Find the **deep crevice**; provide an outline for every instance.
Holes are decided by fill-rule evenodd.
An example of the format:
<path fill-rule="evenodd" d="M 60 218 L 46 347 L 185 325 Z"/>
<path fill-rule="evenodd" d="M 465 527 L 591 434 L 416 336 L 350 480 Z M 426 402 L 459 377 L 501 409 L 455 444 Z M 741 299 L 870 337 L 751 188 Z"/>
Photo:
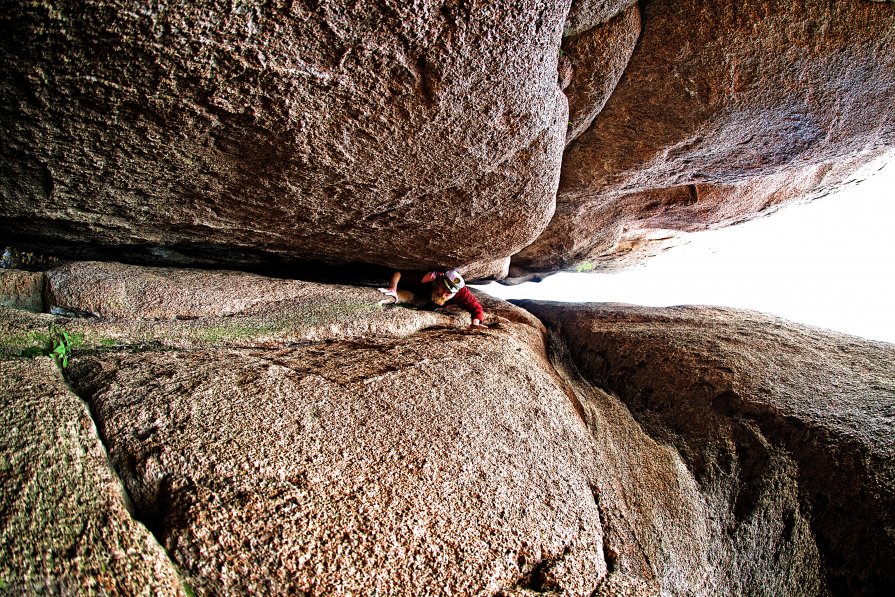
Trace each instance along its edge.
<path fill-rule="evenodd" d="M 137 505 L 130 492 L 120 469 L 112 455 L 102 420 L 95 412 L 93 402 L 100 380 L 96 379 L 89 380 L 88 373 L 79 374 L 74 365 L 62 371 L 63 378 L 68 388 L 84 405 L 96 431 L 97 437 L 105 454 L 110 468 L 119 485 L 120 494 L 126 510 L 134 521 L 145 527 L 165 554 L 169 563 L 183 586 L 188 586 L 188 578 L 177 564 L 165 545 L 164 536 L 164 513 L 170 511 L 170 506 L 172 494 L 167 489 L 168 478 L 163 478 L 159 488 L 156 512 L 152 514 L 142 511 Z"/>
<path fill-rule="evenodd" d="M 535 565 L 529 573 L 517 584 L 518 588 L 522 588 L 537 592 L 544 593 L 554 589 L 559 588 L 550 579 L 548 575 L 549 568 L 554 562 L 550 559 L 543 559 Z"/>
<path fill-rule="evenodd" d="M 612 548 L 609 537 L 611 532 L 611 526 L 605 512 L 600 503 L 600 490 L 591 484 L 590 488 L 594 501 L 596 505 L 603 535 L 602 546 L 602 551 L 607 567 L 607 571 L 610 575 L 616 570 L 619 558 L 619 554 L 616 550 Z"/>

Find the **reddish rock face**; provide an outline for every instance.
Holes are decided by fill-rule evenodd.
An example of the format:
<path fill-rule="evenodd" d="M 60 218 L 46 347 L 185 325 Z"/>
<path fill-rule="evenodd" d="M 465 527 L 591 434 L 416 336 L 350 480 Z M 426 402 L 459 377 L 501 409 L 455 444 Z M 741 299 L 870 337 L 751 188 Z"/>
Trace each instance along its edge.
<path fill-rule="evenodd" d="M 573 0 L 569 12 L 565 29 L 565 36 L 575 36 L 611 19 L 637 2 L 630 0 Z"/>
<path fill-rule="evenodd" d="M 555 218 L 542 236 L 512 260 L 517 270 L 557 271 L 584 259 L 610 267 L 620 262 L 644 230 L 662 225 L 677 230 L 705 229 L 748 219 L 765 212 L 763 205 L 824 194 L 860 166 L 895 144 L 895 124 L 890 113 L 895 90 L 895 31 L 891 26 L 895 8 L 892 4 L 761 1 L 744 7 L 726 2 L 660 1 L 643 5 L 643 31 L 621 81 L 592 126 L 566 149 Z M 657 218 L 656 209 L 672 205 L 677 218 Z"/>
<path fill-rule="evenodd" d="M 383 295 L 372 289 L 237 274 L 75 262 L 47 273 L 51 303 L 100 316 L 66 317 L 0 307 L 0 464 L 0 528 L 16 541 L 0 541 L 0 571 L 7 580 L 66 574 L 84 592 L 98 586 L 130 594 L 140 582 L 165 595 L 178 589 L 158 539 L 196 594 L 389 593 L 415 595 L 436 593 L 529 595 L 532 591 L 603 597 L 618 595 L 881 595 L 892 585 L 895 464 L 890 411 L 895 397 L 895 345 L 870 342 L 749 312 L 703 307 L 652 309 L 627 306 L 525 303 L 550 329 L 527 310 L 483 297 L 489 329 L 470 331 L 468 315 L 451 308 L 435 313 L 377 303 Z M 63 377 L 48 357 L 22 358 L 62 329 L 78 339 Z M 155 536 L 133 521 L 107 464 L 110 458 L 123 484 L 135 515 Z M 52 512 L 45 526 L 35 526 L 35 513 Z"/>
<path fill-rule="evenodd" d="M 0 166 L 0 206 L 7 241 L 74 243 L 74 250 L 112 255 L 111 248 L 126 249 L 148 261 L 191 262 L 203 258 L 232 263 L 265 258 L 406 266 L 452 266 L 507 257 L 535 239 L 552 215 L 566 124 L 566 102 L 556 85 L 558 49 L 567 10 L 566 2 L 491 3 L 475 10 L 463 3 L 374 3 L 356 11 L 349 2 L 312 9 L 296 4 L 278 8 L 244 3 L 216 9 L 187 3 L 152 9 L 138 2 L 112 6 L 101 2 L 53 7 L 18 2 L 4 11 L 2 95 Z"/>
<path fill-rule="evenodd" d="M 887 593 L 895 581 L 891 564 L 895 555 L 890 531 L 895 523 L 895 447 L 892 442 L 892 407 L 895 396 L 895 345 L 871 341 L 797 324 L 758 313 L 711 307 L 646 308 L 623 305 L 577 305 L 520 301 L 565 343 L 565 358 L 591 384 L 619 398 L 647 435 L 681 456 L 701 495 L 707 531 L 704 541 L 695 541 L 693 511 L 667 528 L 652 529 L 645 519 L 632 532 L 638 549 L 622 551 L 620 566 L 636 566 L 638 553 L 661 572 L 684 560 L 705 559 L 704 570 L 717 569 L 714 588 L 725 594 L 826 594 L 875 595 Z M 687 495 L 684 484 L 669 493 L 665 504 L 673 504 Z M 648 487 L 627 483 L 634 500 L 650 494 Z M 661 580 L 664 593 L 677 594 L 672 576 Z M 643 462 L 647 472 L 658 466 L 659 460 Z M 668 485 L 651 487 L 654 492 L 668 491 Z M 606 530 L 612 543 L 611 523 Z"/>
<path fill-rule="evenodd" d="M 639 36 L 641 23 L 639 9 L 634 5 L 608 22 L 573 37 L 565 39 L 562 46 L 563 57 L 568 60 L 570 69 L 570 84 L 563 89 L 569 99 L 569 118 L 566 144 L 570 143 L 589 127 L 612 93 L 627 64 Z"/>
<path fill-rule="evenodd" d="M 642 35 L 623 79 L 593 127 L 570 147 L 563 164 L 562 198 L 614 195 L 684 184 L 731 184 L 753 176 L 775 174 L 782 168 L 811 165 L 857 154 L 894 142 L 895 126 L 889 113 L 895 89 L 895 32 L 890 28 L 895 6 L 867 2 L 829 3 L 816 0 L 797 2 L 766 0 L 744 7 L 726 2 L 654 1 L 644 7 Z"/>
<path fill-rule="evenodd" d="M 292 266 L 335 265 L 406 268 L 466 267 L 472 278 L 505 276 L 512 258 L 513 275 L 551 273 L 587 260 L 596 268 L 612 269 L 654 254 L 675 240 L 658 225 L 686 231 L 726 225 L 768 212 L 765 206 L 826 193 L 858 166 L 894 146 L 895 5 L 889 3 L 763 0 L 748 3 L 658 0 L 639 4 L 624 0 L 506 0 L 477 7 L 462 1 L 408 3 L 378 0 L 357 11 L 347 2 L 282 7 L 252 1 L 212 8 L 184 3 L 152 9 L 139 2 L 100 2 L 58 5 L 13 2 L 0 18 L 6 26 L 0 44 L 7 66 L 0 75 L 0 219 L 4 241 L 47 253 L 168 265 Z"/>
<path fill-rule="evenodd" d="M 540 330 L 527 322 L 530 316 L 506 304 L 494 311 L 504 327 L 479 333 L 431 327 L 402 339 L 369 337 L 266 349 L 244 348 L 85 356 L 72 365 L 70 379 L 89 402 L 139 516 L 154 531 L 193 588 L 201 594 L 439 594 L 491 594 L 503 590 L 549 588 L 566 595 L 590 596 L 606 575 L 599 507 L 589 482 L 588 432 L 567 393 L 548 368 Z"/>
<path fill-rule="evenodd" d="M 647 190 L 601 201 L 565 202 L 559 205 L 550 226 L 538 241 L 513 257 L 511 272 L 515 276 L 579 267 L 586 263 L 589 269 L 611 270 L 637 264 L 683 242 L 682 232 L 694 232 L 721 228 L 771 214 L 788 204 L 812 200 L 864 179 L 895 155 L 891 153 L 874 160 L 872 154 L 798 169 L 787 169 L 777 174 L 753 177 L 734 184 L 695 184 Z"/>

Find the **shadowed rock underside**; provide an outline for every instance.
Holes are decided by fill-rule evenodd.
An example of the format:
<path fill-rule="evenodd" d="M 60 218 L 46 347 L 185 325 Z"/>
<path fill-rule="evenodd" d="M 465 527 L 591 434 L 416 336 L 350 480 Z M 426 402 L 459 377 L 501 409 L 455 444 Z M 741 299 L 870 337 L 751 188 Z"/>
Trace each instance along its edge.
<path fill-rule="evenodd" d="M 4 242 L 50 254 L 164 265 L 211 265 L 319 276 L 327 266 L 401 268 L 463 267 L 472 279 L 511 276 L 544 275 L 588 262 L 596 270 L 629 266 L 676 244 L 681 233 L 729 225 L 770 213 L 783 204 L 827 194 L 851 180 L 860 168 L 890 153 L 895 141 L 893 127 L 895 40 L 893 3 L 762 0 L 743 7 L 725 2 L 554 0 L 485 3 L 376 0 L 358 11 L 349 2 L 239 3 L 219 6 L 103 1 L 75 4 L 12 2 L 0 17 L 0 49 L 7 67 L 1 74 L 0 223 Z"/>

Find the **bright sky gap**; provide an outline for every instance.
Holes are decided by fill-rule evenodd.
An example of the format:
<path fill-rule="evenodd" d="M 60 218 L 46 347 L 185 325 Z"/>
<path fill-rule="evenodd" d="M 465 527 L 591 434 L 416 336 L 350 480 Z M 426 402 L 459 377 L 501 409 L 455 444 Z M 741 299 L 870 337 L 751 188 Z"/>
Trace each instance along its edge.
<path fill-rule="evenodd" d="M 558 273 L 541 282 L 507 286 L 494 283 L 476 287 L 496 297 L 575 302 L 617 302 L 661 307 L 690 304 L 719 305 L 765 312 L 798 322 L 895 344 L 895 163 L 891 163 L 863 182 L 806 204 L 791 206 L 769 216 L 729 228 L 691 234 L 688 244 L 672 249 L 640 266 L 616 273 Z"/>

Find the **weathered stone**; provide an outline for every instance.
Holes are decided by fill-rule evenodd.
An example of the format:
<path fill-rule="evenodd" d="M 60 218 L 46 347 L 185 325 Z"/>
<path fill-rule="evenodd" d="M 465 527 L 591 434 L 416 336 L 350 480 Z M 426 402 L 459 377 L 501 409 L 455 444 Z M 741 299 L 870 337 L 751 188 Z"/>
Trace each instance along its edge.
<path fill-rule="evenodd" d="M 679 561 L 705 560 L 709 586 L 694 592 L 717 594 L 823 594 L 876 595 L 889 593 L 895 584 L 891 562 L 895 560 L 895 451 L 891 410 L 895 404 L 895 345 L 871 341 L 793 323 L 757 313 L 706 307 L 655 309 L 618 305 L 582 306 L 520 301 L 523 306 L 538 315 L 568 348 L 567 358 L 588 382 L 620 397 L 638 423 L 661 447 L 680 455 L 702 498 L 702 504 L 668 525 L 681 527 L 671 531 L 659 523 L 653 531 L 646 520 L 631 529 L 632 539 L 624 547 L 636 546 L 654 571 Z M 625 495 L 635 500 L 669 488 L 623 483 Z M 706 543 L 682 543 L 693 552 L 681 552 L 680 537 L 698 525 L 707 529 Z M 608 436 L 617 436 L 618 425 L 609 424 Z M 678 537 L 678 543 L 666 541 L 663 532 Z M 612 542 L 612 523 L 603 527 Z"/>
<path fill-rule="evenodd" d="M 217 265 L 307 273 L 326 266 L 417 268 L 464 266 L 473 278 L 504 277 L 511 256 L 514 277 L 548 274 L 586 261 L 600 270 L 622 267 L 675 244 L 674 234 L 657 229 L 650 205 L 685 202 L 691 188 L 726 199 L 716 210 L 679 210 L 675 230 L 727 225 L 726 213 L 757 216 L 745 208 L 756 188 L 769 197 L 780 192 L 763 188 L 769 177 L 803 178 L 809 170 L 858 164 L 894 145 L 895 47 L 892 3 L 760 0 L 745 7 L 720 0 L 643 3 L 645 30 L 637 39 L 639 3 L 621 0 L 495 2 L 479 8 L 463 2 L 371 2 L 360 12 L 349 2 L 270 5 L 253 0 L 225 6 L 179 4 L 148 9 L 140 2 L 50 5 L 17 0 L 3 14 L 0 126 L 0 222 L 5 241 L 71 258 L 101 258 L 167 265 Z M 811 190 L 795 185 L 785 193 L 825 194 L 832 179 Z"/>
<path fill-rule="evenodd" d="M 373 263 L 399 268 L 462 265 L 506 258 L 536 238 L 552 215 L 566 125 L 566 103 L 556 84 L 557 58 L 568 2 L 498 2 L 475 8 L 465 3 L 410 3 L 381 0 L 358 9 L 351 3 L 269 5 L 258 1 L 216 6 L 184 3 L 148 8 L 142 2 L 61 4 L 15 2 L 3 11 L 0 129 L 0 209 L 6 241 L 29 246 L 54 244 L 69 256 L 128 257 L 169 264 L 320 260 L 331 263 Z"/>
<path fill-rule="evenodd" d="M 35 312 L 40 312 L 44 310 L 44 296 L 45 278 L 43 273 L 9 269 L 0 269 L 0 305 L 18 309 L 22 309 Z"/>
<path fill-rule="evenodd" d="M 149 532 L 129 515 L 119 479 L 114 475 L 85 404 L 69 390 L 51 358 L 0 360 L 0 487 L 0 577 L 4 594 L 68 594 L 184 595 L 179 578 L 163 549 Z"/>
<path fill-rule="evenodd" d="M 301 299 L 307 302 L 338 304 L 351 301 L 375 305 L 384 297 L 374 289 L 312 283 L 296 280 L 274 278 L 242 272 L 232 271 L 145 267 L 109 262 L 72 262 L 46 272 L 50 306 L 111 318 L 150 319 L 192 319 L 208 317 L 224 317 L 261 311 L 268 305 Z"/>
<path fill-rule="evenodd" d="M 49 327 L 55 319 L 52 315 L 41 313 L 35 313 L 7 307 L 0 305 L 0 357 L 20 356 L 26 351 L 36 353 L 47 354 L 52 348 L 49 335 Z"/>
<path fill-rule="evenodd" d="M 0 353 L 11 355 L 61 328 L 84 337 L 65 372 L 73 388 L 88 402 L 138 516 L 163 543 L 197 593 L 497 593 L 515 597 L 545 591 L 568 595 L 745 594 L 775 595 L 886 594 L 893 584 L 891 572 L 895 461 L 890 410 L 895 402 L 895 346 L 835 334 L 748 312 L 707 308 L 649 309 L 607 305 L 591 307 L 525 303 L 554 329 L 548 352 L 542 323 L 527 311 L 482 296 L 491 330 L 467 332 L 468 318 L 390 306 L 342 313 L 342 300 L 381 299 L 374 289 L 283 281 L 232 272 L 170 271 L 162 294 L 152 289 L 153 268 L 88 263 L 68 265 L 50 274 L 73 305 L 105 307 L 98 293 L 127 306 L 116 318 L 57 316 L 0 308 Z M 195 298 L 196 320 L 167 319 L 189 304 Z M 2 368 L 4 384 L 21 388 L 17 375 Z M 50 360 L 8 361 L 27 368 Z M 163 319 L 141 318 L 142 308 Z"/>
<path fill-rule="evenodd" d="M 570 143 L 589 127 L 614 90 L 632 54 L 639 35 L 641 26 L 639 9 L 636 4 L 606 23 L 563 41 L 562 48 L 564 56 L 568 58 L 572 72 L 569 86 L 563 89 L 569 100 L 569 118 L 566 145 Z"/>
<path fill-rule="evenodd" d="M 48 272 L 51 306 L 65 314 L 89 314 L 99 318 L 70 317 L 18 319 L 16 325 L 29 332 L 25 335 L 0 327 L 0 348 L 11 354 L 23 348 L 28 335 L 43 337 L 51 325 L 59 325 L 84 337 L 84 348 L 114 345 L 156 345 L 183 348 L 237 346 L 280 347 L 293 343 L 354 338 L 368 336 L 403 337 L 428 327 L 463 327 L 469 324 L 469 315 L 454 308 L 435 312 L 414 310 L 398 305 L 373 288 L 326 284 L 272 278 L 240 272 L 160 268 L 96 262 L 74 262 Z"/>
<path fill-rule="evenodd" d="M 750 178 L 735 184 L 694 184 L 648 190 L 601 201 L 570 201 L 560 204 L 548 230 L 533 244 L 514 256 L 510 273 L 515 276 L 531 275 L 536 272 L 552 272 L 562 269 L 580 269 L 584 263 L 588 270 L 613 270 L 636 264 L 682 242 L 685 236 L 681 233 L 717 229 L 771 214 L 787 204 L 810 201 L 860 181 L 894 158 L 895 154 L 888 152 L 879 157 L 872 154 L 838 162 L 806 167 L 798 171 L 788 170 L 773 175 Z"/>
<path fill-rule="evenodd" d="M 573 0 L 568 14 L 564 32 L 565 36 L 573 36 L 578 35 L 600 24 L 608 21 L 625 10 L 637 5 L 634 0 Z"/>
<path fill-rule="evenodd" d="M 599 510 L 589 483 L 588 433 L 568 395 L 550 372 L 539 327 L 517 323 L 531 317 L 505 305 L 501 328 L 472 334 L 433 328 L 404 339 L 361 339 L 271 350 L 254 349 L 107 354 L 76 359 L 69 374 L 79 393 L 88 400 L 137 509 L 200 593 L 312 594 L 492 594 L 500 590 L 548 589 L 571 595 L 590 595 L 606 575 Z"/>
<path fill-rule="evenodd" d="M 614 195 L 686 184 L 732 184 L 752 176 L 777 174 L 783 168 L 810 166 L 857 155 L 893 143 L 895 125 L 889 116 L 895 89 L 895 32 L 890 26 L 895 7 L 863 2 L 833 3 L 811 0 L 796 3 L 779 0 L 763 0 L 745 7 L 719 1 L 688 0 L 683 2 L 664 0 L 645 5 L 643 33 L 623 79 L 593 127 L 571 146 L 564 162 L 562 188 L 563 195 Z"/>
<path fill-rule="evenodd" d="M 728 189 L 761 189 L 768 177 L 803 178 L 813 169 L 857 167 L 895 145 L 895 125 L 891 114 L 895 89 L 895 31 L 891 26 L 895 11 L 891 3 L 762 0 L 744 7 L 724 1 L 660 1 L 643 4 L 643 31 L 622 79 L 593 124 L 568 147 L 565 155 L 556 215 L 544 235 L 512 261 L 515 268 L 553 271 L 570 267 L 582 259 L 612 261 L 613 245 L 631 235 L 622 228 L 643 229 L 653 214 L 637 210 L 660 195 L 685 195 L 688 187 L 722 186 L 730 204 L 717 214 L 704 210 L 685 227 L 712 226 L 725 221 L 724 212 L 739 210 L 746 217 L 752 216 L 738 205 L 749 199 Z M 799 191 L 826 193 L 830 188 L 807 189 L 795 184 Z"/>

